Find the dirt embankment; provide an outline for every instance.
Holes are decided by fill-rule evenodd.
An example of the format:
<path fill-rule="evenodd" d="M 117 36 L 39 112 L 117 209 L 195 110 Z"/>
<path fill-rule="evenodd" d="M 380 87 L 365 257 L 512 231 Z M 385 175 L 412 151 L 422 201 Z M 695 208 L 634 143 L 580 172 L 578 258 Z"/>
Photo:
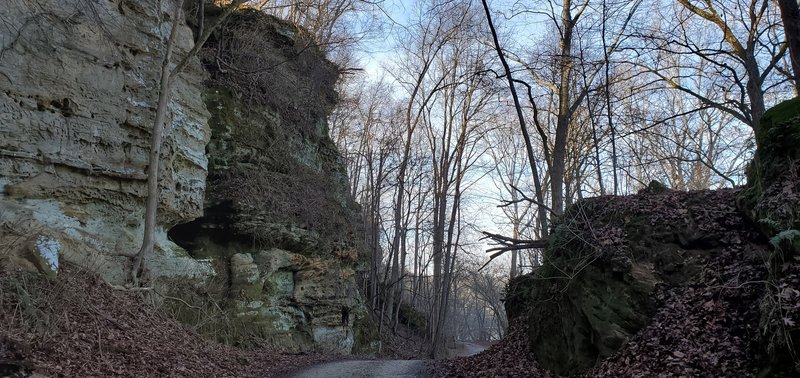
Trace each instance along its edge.
<path fill-rule="evenodd" d="M 49 281 L 37 275 L 18 273 L 0 273 L 0 376 L 25 376 L 34 372 L 47 376 L 86 377 L 143 377 L 147 376 L 178 377 L 260 377 L 285 376 L 288 371 L 314 363 L 329 360 L 329 356 L 309 354 L 297 355 L 279 353 L 269 349 L 242 349 L 206 340 L 187 327 L 160 313 L 158 308 L 146 303 L 141 293 L 116 290 L 92 274 L 71 267 L 60 270 L 58 278 Z"/>
<path fill-rule="evenodd" d="M 561 342 L 580 347 L 551 353 L 577 353 L 589 363 L 589 369 L 573 374 L 586 377 L 685 376 L 755 377 L 765 364 L 765 355 L 759 341 L 760 303 L 765 294 L 769 248 L 766 242 L 736 208 L 734 190 L 719 191 L 643 193 L 626 197 L 602 197 L 574 214 L 579 219 L 566 220 L 575 238 L 560 246 L 583 244 L 584 251 L 570 250 L 584 264 L 567 285 L 556 285 L 550 280 L 527 277 L 528 282 L 510 293 L 508 305 L 516 308 L 508 313 L 518 315 L 507 337 L 481 354 L 440 364 L 439 375 L 453 377 L 553 377 L 558 375 L 544 368 L 539 356 L 530 351 L 530 346 L 542 337 L 560 338 Z M 623 330 L 629 334 L 616 333 L 622 339 L 617 348 L 602 356 L 589 343 L 603 341 L 596 337 L 583 339 L 579 335 L 590 329 L 576 326 L 582 324 L 590 327 L 598 326 L 599 332 L 610 329 Z M 640 294 L 640 299 L 626 308 L 639 313 L 634 314 L 618 313 L 608 300 L 630 300 L 630 293 Z M 557 302 L 561 312 L 552 314 L 549 327 L 530 320 L 542 318 L 532 313 L 545 309 Z M 548 301 L 541 300 L 541 286 L 554 285 L 560 290 L 549 291 Z M 594 294 L 616 289 L 624 290 L 607 298 Z M 615 321 L 641 320 L 638 326 L 629 322 L 615 326 Z M 641 285 L 633 280 L 645 277 L 650 285 Z M 577 311 L 563 311 L 570 306 L 579 306 Z M 625 285 L 636 285 L 637 291 L 627 290 Z M 639 270 L 646 267 L 651 269 L 646 275 Z M 627 275 L 626 267 L 636 273 Z M 561 256 L 563 263 L 571 256 Z M 594 316 L 592 310 L 605 317 Z"/>

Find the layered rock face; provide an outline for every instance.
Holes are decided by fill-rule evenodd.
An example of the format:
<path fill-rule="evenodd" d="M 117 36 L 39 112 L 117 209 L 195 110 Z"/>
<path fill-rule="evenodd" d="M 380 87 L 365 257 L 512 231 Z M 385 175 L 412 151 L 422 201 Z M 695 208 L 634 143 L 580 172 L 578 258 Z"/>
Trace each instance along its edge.
<path fill-rule="evenodd" d="M 0 244 L 6 246 L 6 262 L 18 266 L 30 266 L 32 261 L 46 270 L 55 269 L 60 258 L 95 269 L 111 281 L 122 282 L 130 266 L 127 256 L 136 253 L 141 243 L 148 149 L 158 92 L 159 69 L 170 24 L 169 14 L 175 13 L 170 2 L 120 1 L 90 2 L 71 0 L 4 1 L 0 25 L 0 220 L 6 226 Z M 201 216 L 207 169 L 205 146 L 210 137 L 209 115 L 201 96 L 206 75 L 197 59 L 180 77 L 169 110 L 169 135 L 162 151 L 161 187 L 158 250 L 150 264 L 153 274 L 185 277 L 209 275 L 209 266 L 190 258 L 178 247 L 166 239 L 165 229 Z M 193 45 L 192 31 L 185 26 L 178 28 L 176 55 L 184 55 Z"/>
<path fill-rule="evenodd" d="M 358 208 L 350 196 L 347 177 L 333 143 L 328 136 L 326 117 L 337 99 L 333 88 L 339 72 L 313 44 L 303 38 L 296 27 L 258 12 L 244 11 L 234 15 L 230 26 L 210 40 L 204 52 L 206 66 L 211 74 L 205 99 L 212 116 L 213 137 L 209 145 L 210 164 L 205 216 L 193 222 L 175 228 L 169 235 L 196 257 L 213 260 L 231 286 L 219 295 L 235 318 L 259 337 L 294 352 L 315 349 L 341 353 L 366 352 L 377 348 L 367 314 L 356 287 L 356 266 L 364 250 L 355 237 L 358 233 Z"/>
<path fill-rule="evenodd" d="M 322 53 L 305 41 L 296 27 L 247 9 L 235 15 L 179 77 L 169 108 L 168 130 L 161 157 L 158 246 L 147 266 L 159 291 L 205 307 L 198 311 L 178 304 L 177 314 L 214 326 L 213 333 L 231 343 L 268 342 L 289 351 L 369 352 L 378 346 L 355 283 L 357 264 L 363 250 L 356 241 L 358 209 L 349 195 L 346 174 L 327 132 L 326 118 L 335 103 L 337 71 Z M 101 2 L 39 0 L 33 1 L 11 0 L 0 11 L 0 227 L 0 268 L 22 268 L 55 273 L 60 262 L 69 261 L 98 272 L 113 283 L 122 283 L 129 274 L 130 256 L 137 252 L 142 238 L 147 159 L 165 42 L 170 29 L 174 3 L 121 0 Z M 180 59 L 193 45 L 192 22 L 179 27 L 174 59 Z M 206 20 L 215 18 L 220 11 L 208 4 Z M 213 318 L 197 318 L 221 309 Z"/>

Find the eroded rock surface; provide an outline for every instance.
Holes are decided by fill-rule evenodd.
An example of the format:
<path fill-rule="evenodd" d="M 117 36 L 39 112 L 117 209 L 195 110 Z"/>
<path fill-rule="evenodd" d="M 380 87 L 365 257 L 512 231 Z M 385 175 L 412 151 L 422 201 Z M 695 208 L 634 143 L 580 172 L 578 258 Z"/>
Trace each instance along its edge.
<path fill-rule="evenodd" d="M 763 349 L 770 359 L 770 363 L 763 374 L 770 376 L 792 376 L 800 374 L 800 280 L 800 162 L 800 96 L 781 103 L 767 111 L 761 121 L 761 128 L 757 134 L 757 150 L 747 172 L 748 182 L 738 199 L 740 207 L 770 242 L 772 250 L 767 262 L 769 270 L 768 290 L 761 300 L 761 328 L 759 333 Z"/>
<path fill-rule="evenodd" d="M 297 27 L 248 9 L 236 13 L 179 77 L 169 108 L 167 137 L 162 148 L 157 250 L 147 264 L 157 289 L 193 305 L 174 300 L 176 316 L 225 341 L 239 344 L 267 342 L 288 351 L 320 350 L 341 353 L 374 351 L 378 344 L 355 284 L 362 248 L 358 243 L 358 209 L 350 195 L 346 173 L 327 129 L 326 118 L 336 101 L 334 86 L 339 71 L 321 52 L 300 39 Z M 130 272 L 130 257 L 139 249 L 142 235 L 148 149 L 157 97 L 160 68 L 176 2 L 49 0 L 10 0 L 0 7 L 0 247 L 0 268 L 34 270 L 55 275 L 63 260 L 94 270 L 113 283 L 123 283 Z M 193 45 L 192 18 L 179 26 L 174 59 L 180 59 Z M 209 4 L 207 20 L 219 15 L 219 9 Z"/>
<path fill-rule="evenodd" d="M 678 311 L 692 311 L 692 315 L 703 314 L 702 319 L 713 319 L 714 312 L 724 308 L 737 321 L 708 333 L 731 344 L 723 350 L 707 351 L 681 344 L 681 338 L 690 338 L 709 330 L 700 324 L 672 330 L 668 338 L 638 342 L 654 351 L 660 346 L 680 345 L 688 356 L 702 360 L 704 352 L 714 353 L 716 361 L 702 366 L 676 363 L 676 372 L 708 373 L 724 368 L 732 374 L 750 375 L 759 353 L 751 342 L 740 337 L 741 333 L 754 332 L 757 327 L 757 299 L 761 288 L 747 283 L 763 279 L 764 271 L 757 269 L 764 257 L 764 247 L 756 243 L 757 233 L 736 208 L 734 190 L 684 192 L 666 191 L 622 197 L 599 197 L 581 201 L 570 207 L 562 218 L 555 223 L 544 258 L 544 264 L 538 271 L 512 281 L 506 304 L 510 319 L 519 316 L 527 317 L 531 348 L 541 366 L 561 375 L 575 375 L 614 355 L 637 335 L 652 323 L 655 315 L 662 316 L 669 325 L 676 316 L 672 306 L 685 306 Z M 693 301 L 685 300 L 684 292 L 698 293 Z M 695 303 L 711 307 L 692 310 Z M 707 268 L 716 264 L 723 268 Z"/>
<path fill-rule="evenodd" d="M 128 256 L 136 252 L 141 241 L 148 149 L 158 92 L 158 83 L 165 39 L 169 32 L 172 3 L 123 0 L 98 2 L 71 0 L 12 0 L 3 2 L 0 27 L 0 219 L 6 227 L 1 244 L 16 245 L 13 265 L 25 267 L 32 256 L 43 252 L 39 238 L 52 239 L 49 250 L 63 259 L 92 267 L 111 281 L 122 282 L 126 276 Z M 201 216 L 207 169 L 205 147 L 210 137 L 209 116 L 201 95 L 206 74 L 196 59 L 179 78 L 168 114 L 169 135 L 163 149 L 162 160 L 158 250 L 150 267 L 155 275 L 182 276 L 203 276 L 210 272 L 209 267 L 190 258 L 178 247 L 166 239 L 164 230 L 178 223 Z M 193 45 L 192 31 L 183 25 L 176 39 L 176 56 L 184 55 Z"/>
<path fill-rule="evenodd" d="M 290 24 L 258 12 L 244 11 L 234 15 L 230 27 L 210 40 L 204 52 L 206 67 L 211 74 L 204 97 L 211 114 L 212 138 L 209 144 L 210 165 L 204 217 L 174 229 L 170 235 L 197 258 L 211 259 L 230 286 L 220 298 L 225 302 L 226 311 L 252 333 L 287 351 L 296 352 L 316 349 L 336 353 L 374 353 L 377 349 L 377 339 L 356 285 L 357 271 L 365 250 L 356 237 L 359 233 L 359 209 L 351 197 L 346 173 L 338 152 L 329 137 L 326 118 L 337 100 L 334 85 L 339 71 L 321 52 L 300 37 L 302 33 Z"/>

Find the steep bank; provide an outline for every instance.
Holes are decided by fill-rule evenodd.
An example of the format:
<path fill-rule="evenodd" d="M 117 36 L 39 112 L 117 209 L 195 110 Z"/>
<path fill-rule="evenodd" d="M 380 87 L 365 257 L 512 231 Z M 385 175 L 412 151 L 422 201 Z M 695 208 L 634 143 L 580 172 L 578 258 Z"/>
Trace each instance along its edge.
<path fill-rule="evenodd" d="M 60 270 L 58 280 L 48 280 L 37 274 L 0 272 L 0 376 L 7 377 L 238 377 L 284 377 L 296 368 L 328 360 L 331 356 L 316 354 L 285 354 L 270 348 L 263 347 L 246 350 L 210 341 L 163 313 L 136 294 L 113 289 L 100 277 L 89 271 L 67 264 Z"/>
<path fill-rule="evenodd" d="M 738 198 L 740 207 L 769 241 L 771 252 L 765 264 L 768 270 L 767 291 L 759 303 L 761 312 L 760 331 L 760 344 L 770 360 L 764 375 L 781 376 L 791 376 L 800 374 L 800 299 L 800 164 L 800 96 L 791 100 L 785 101 L 767 111 L 761 121 L 761 127 L 756 136 L 758 148 L 754 157 L 747 170 L 748 183 Z"/>
<path fill-rule="evenodd" d="M 758 351 L 750 344 L 754 339 L 739 336 L 756 333 L 759 315 L 754 309 L 759 296 L 765 274 L 763 263 L 766 251 L 757 234 L 735 207 L 735 193 L 729 189 L 721 191 L 644 193 L 626 197 L 602 197 L 585 200 L 571 207 L 555 226 L 546 251 L 545 264 L 535 274 L 520 278 L 509 302 L 510 307 L 522 299 L 530 329 L 531 348 L 542 366 L 560 374 L 580 373 L 618 352 L 623 346 L 631 347 L 631 338 L 653 322 L 665 307 L 672 311 L 681 312 L 684 320 L 699 316 L 694 323 L 705 337 L 713 336 L 731 344 L 714 364 L 706 366 L 699 372 L 729 371 L 733 374 L 750 375 Z M 709 352 L 691 344 L 700 339 L 692 327 L 667 322 L 657 326 L 668 330 L 670 337 L 657 343 L 667 349 L 685 355 L 685 359 L 703 358 L 695 353 Z M 726 323 L 720 314 L 730 314 L 737 321 L 709 330 L 705 325 L 718 321 Z M 695 292 L 698 297 L 686 303 L 686 295 Z M 681 338 L 689 340 L 685 348 L 678 348 Z M 659 354 L 645 354 L 649 360 Z M 693 376 L 692 369 L 681 371 Z"/>
<path fill-rule="evenodd" d="M 506 295 L 506 307 L 511 319 L 517 318 L 516 338 L 502 341 L 482 354 L 464 359 L 446 368 L 445 375 L 460 376 L 465 371 L 477 372 L 484 376 L 584 376 L 588 377 L 687 376 L 754 377 L 765 364 L 765 352 L 759 344 L 760 302 L 765 290 L 767 246 L 756 230 L 736 208 L 736 190 L 644 192 L 633 196 L 592 198 L 576 203 L 554 226 L 543 266 L 533 273 L 521 276 L 511 282 Z M 518 348 L 520 329 L 526 329 L 522 351 Z M 497 358 L 508 362 L 503 366 L 492 365 Z"/>
<path fill-rule="evenodd" d="M 338 72 L 296 27 L 251 11 L 239 12 L 180 76 L 169 109 L 168 135 L 162 148 L 157 249 L 148 263 L 157 302 L 167 295 L 184 301 L 168 301 L 176 316 L 221 339 L 236 344 L 269 343 L 293 351 L 369 352 L 378 346 L 354 282 L 361 250 L 355 237 L 359 224 L 339 156 L 327 135 L 326 116 L 337 99 L 333 88 Z M 170 28 L 173 3 L 121 0 L 98 3 L 81 1 L 13 0 L 0 11 L 0 173 L 0 265 L 3 269 L 39 271 L 53 276 L 66 261 L 90 269 L 114 284 L 124 283 L 130 268 L 130 259 L 141 243 L 148 149 L 165 41 Z M 193 47 L 193 23 L 179 26 L 175 56 L 180 57 Z M 257 68 L 258 78 L 233 74 Z M 206 19 L 215 18 L 219 11 L 209 4 Z M 229 38 L 247 35 L 246 41 Z"/>

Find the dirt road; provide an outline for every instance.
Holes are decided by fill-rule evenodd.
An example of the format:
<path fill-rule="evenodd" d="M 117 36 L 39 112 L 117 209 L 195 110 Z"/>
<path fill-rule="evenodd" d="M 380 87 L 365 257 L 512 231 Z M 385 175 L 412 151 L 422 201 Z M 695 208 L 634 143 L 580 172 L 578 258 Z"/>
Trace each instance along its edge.
<path fill-rule="evenodd" d="M 412 377 L 428 377 L 426 361 L 420 360 L 357 360 L 355 361 L 343 361 L 331 362 L 312 366 L 296 372 L 292 377 L 297 378 L 349 378 Z M 490 343 L 472 342 L 459 342 L 454 349 L 447 349 L 450 357 L 467 356 L 479 353 L 488 347 Z"/>
<path fill-rule="evenodd" d="M 455 348 L 448 348 L 448 354 L 450 358 L 457 357 L 464 357 L 473 355 L 481 352 L 489 347 L 490 343 L 486 342 L 457 342 Z"/>
<path fill-rule="evenodd" d="M 297 378 L 319 378 L 321 377 L 332 378 L 402 377 L 426 377 L 426 365 L 425 361 L 419 360 L 366 360 L 364 361 L 342 361 L 326 363 L 312 366 L 296 372 L 292 377 Z"/>

